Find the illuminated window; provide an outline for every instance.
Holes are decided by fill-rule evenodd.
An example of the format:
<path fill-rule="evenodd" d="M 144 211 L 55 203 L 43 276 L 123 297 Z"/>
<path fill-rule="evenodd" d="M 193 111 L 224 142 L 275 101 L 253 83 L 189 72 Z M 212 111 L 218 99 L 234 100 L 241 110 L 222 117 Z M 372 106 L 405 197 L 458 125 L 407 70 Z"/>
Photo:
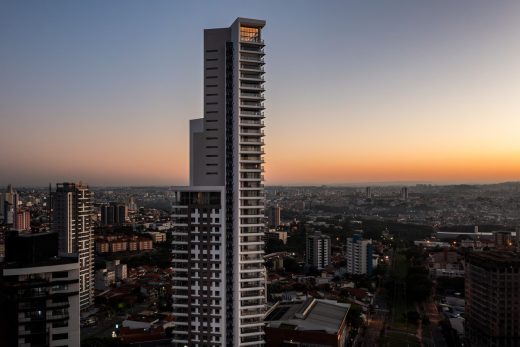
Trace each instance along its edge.
<path fill-rule="evenodd" d="M 240 39 L 241 41 L 250 42 L 260 42 L 260 30 L 259 28 L 247 27 L 242 26 L 241 28 L 240 26 Z"/>

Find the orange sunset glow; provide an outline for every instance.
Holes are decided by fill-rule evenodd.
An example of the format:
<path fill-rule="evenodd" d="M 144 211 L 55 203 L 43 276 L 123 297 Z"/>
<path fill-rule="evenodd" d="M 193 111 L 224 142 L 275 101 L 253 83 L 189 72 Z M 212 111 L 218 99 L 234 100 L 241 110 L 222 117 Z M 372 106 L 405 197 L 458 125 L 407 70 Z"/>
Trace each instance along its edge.
<path fill-rule="evenodd" d="M 297 11 L 289 18 L 272 6 L 260 7 L 254 17 L 266 18 L 270 24 L 263 32 L 266 42 L 265 176 L 267 184 L 343 184 L 367 182 L 496 182 L 520 179 L 520 50 L 517 43 L 520 38 L 519 4 L 482 4 L 469 8 L 460 4 L 421 4 L 375 7 L 337 3 L 322 8 L 317 1 Z M 188 121 L 202 115 L 202 29 L 229 21 L 229 13 L 212 4 L 202 10 L 207 16 L 200 16 L 200 7 L 186 6 L 180 11 L 150 7 L 148 12 L 128 11 L 116 20 L 99 12 L 87 20 L 82 14 L 87 8 L 62 15 L 55 11 L 51 20 L 34 9 L 22 7 L 3 12 L 0 19 L 11 35 L 0 35 L 0 45 L 5 53 L 0 68 L 0 156 L 2 160 L 0 179 L 3 183 L 44 185 L 53 181 L 81 179 L 95 185 L 176 185 L 188 182 Z M 247 13 L 250 8 L 236 3 L 232 9 Z M 17 14 L 27 21 L 14 20 Z"/>

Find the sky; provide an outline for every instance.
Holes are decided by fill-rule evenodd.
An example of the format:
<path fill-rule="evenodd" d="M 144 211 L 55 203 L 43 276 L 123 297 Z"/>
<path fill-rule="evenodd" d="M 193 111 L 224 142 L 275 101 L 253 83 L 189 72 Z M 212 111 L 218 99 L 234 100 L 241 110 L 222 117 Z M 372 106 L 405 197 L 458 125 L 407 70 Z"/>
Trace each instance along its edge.
<path fill-rule="evenodd" d="M 423 1 L 407 0 L 385 1 L 165 1 L 105 0 L 81 1 L 47 0 L 19 1 L 1 0 L 0 5 L 0 184 L 33 185 L 82 180 L 92 185 L 182 185 L 188 182 L 188 120 L 202 116 L 203 28 L 229 27 L 237 16 L 267 20 L 263 34 L 266 45 L 266 185 L 339 184 L 373 182 L 481 183 L 520 180 L 520 1 Z"/>

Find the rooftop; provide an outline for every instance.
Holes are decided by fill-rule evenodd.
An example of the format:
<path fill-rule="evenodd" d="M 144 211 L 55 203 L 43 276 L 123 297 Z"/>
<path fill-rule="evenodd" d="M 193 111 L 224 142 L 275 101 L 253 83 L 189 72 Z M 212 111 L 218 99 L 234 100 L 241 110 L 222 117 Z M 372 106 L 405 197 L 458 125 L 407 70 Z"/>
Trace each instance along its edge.
<path fill-rule="evenodd" d="M 470 252 L 467 256 L 467 261 L 468 263 L 486 268 L 497 267 L 520 267 L 520 257 L 517 252 L 507 251 L 483 251 L 481 252 Z"/>
<path fill-rule="evenodd" d="M 316 331 L 324 331 L 330 334 L 336 334 L 346 318 L 350 305 L 335 302 L 336 301 L 311 298 L 303 302 L 280 302 L 273 307 L 267 314 L 265 320 L 268 327 L 286 329 L 305 331 L 311 330 Z"/>

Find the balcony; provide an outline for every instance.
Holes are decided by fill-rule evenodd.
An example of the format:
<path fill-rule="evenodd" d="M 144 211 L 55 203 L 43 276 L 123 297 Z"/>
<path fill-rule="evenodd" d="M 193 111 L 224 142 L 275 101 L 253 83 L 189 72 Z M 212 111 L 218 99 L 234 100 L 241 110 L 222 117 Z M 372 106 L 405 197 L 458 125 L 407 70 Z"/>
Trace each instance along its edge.
<path fill-rule="evenodd" d="M 241 330 L 241 334 L 245 335 L 252 334 L 264 334 L 262 327 L 250 327 L 246 328 L 242 328 Z"/>
<path fill-rule="evenodd" d="M 240 64 L 240 71 L 245 72 L 250 72 L 255 73 L 264 74 L 265 72 L 261 64 Z"/>
<path fill-rule="evenodd" d="M 264 136 L 265 134 L 265 132 L 263 130 L 255 129 L 241 128 L 240 133 L 241 135 L 250 136 Z"/>
<path fill-rule="evenodd" d="M 262 191 L 254 190 L 248 191 L 250 190 L 242 190 L 240 196 L 240 198 L 248 198 L 255 197 L 260 199 L 260 198 L 264 199 L 264 194 Z M 241 170 L 260 170 L 263 168 L 258 164 L 241 164 Z"/>
<path fill-rule="evenodd" d="M 260 37 L 250 37 L 244 38 L 243 36 L 240 40 L 240 45 L 241 49 L 243 49 L 262 50 L 265 45 L 263 40 L 260 39 Z"/>
<path fill-rule="evenodd" d="M 256 93 L 252 92 L 241 92 L 240 94 L 240 98 L 244 99 L 259 100 L 265 100 L 265 98 L 263 94 L 259 92 Z"/>
<path fill-rule="evenodd" d="M 259 263 L 249 264 L 241 264 L 241 268 L 240 271 L 243 272 L 260 272 L 264 271 L 264 266 L 263 262 L 257 262 Z"/>
<path fill-rule="evenodd" d="M 262 281 L 257 281 L 253 282 L 247 282 L 241 283 L 240 288 L 244 290 L 263 290 L 264 288 L 264 284 L 266 284 Z"/>
<path fill-rule="evenodd" d="M 241 255 L 240 262 L 241 260 L 241 264 L 253 264 L 260 263 L 260 261 L 263 265 L 264 263 L 263 257 L 260 256 L 256 257 L 245 255 Z"/>
<path fill-rule="evenodd" d="M 241 236 L 241 241 L 243 244 L 247 244 L 248 246 L 261 245 L 263 246 L 265 243 L 262 236 Z M 257 233 L 264 233 L 259 229 L 261 228 L 255 228 L 253 231 Z"/>
<path fill-rule="evenodd" d="M 250 281 L 261 281 L 265 280 L 265 276 L 263 273 L 259 272 L 253 272 L 251 273 L 242 273 L 240 279 L 241 282 L 246 283 Z"/>
<path fill-rule="evenodd" d="M 259 182 L 256 182 L 246 181 L 244 182 L 240 182 L 240 188 L 243 189 L 248 189 L 255 190 L 262 189 L 264 188 L 264 184 Z M 249 202 L 245 204 L 242 204 L 242 206 L 261 206 L 261 202 L 259 205 L 254 205 L 257 203 L 250 203 L 249 205 Z"/>
<path fill-rule="evenodd" d="M 241 108 L 240 111 L 240 116 L 243 117 L 255 117 L 264 118 L 262 111 L 252 110 L 248 110 Z"/>
<path fill-rule="evenodd" d="M 255 128 L 258 127 L 264 127 L 265 125 L 263 121 L 259 120 L 255 120 L 241 119 L 240 121 L 240 125 L 243 126 L 251 127 Z"/>
<path fill-rule="evenodd" d="M 260 82 L 253 82 L 241 81 L 240 84 L 240 89 L 243 90 L 251 90 L 261 92 L 265 91 L 265 89 Z"/>
<path fill-rule="evenodd" d="M 243 316 L 248 316 L 251 318 L 245 318 L 242 320 L 249 319 L 251 323 L 254 323 L 255 321 L 262 320 L 264 314 L 264 310 L 262 308 L 259 308 L 255 309 L 242 309 L 240 310 L 240 314 Z M 256 319 L 252 317 L 257 317 L 261 319 Z"/>
<path fill-rule="evenodd" d="M 264 109 L 264 105 L 263 102 L 257 101 L 245 101 L 241 100 L 240 102 L 240 106 L 245 107 L 251 108 Z"/>
<path fill-rule="evenodd" d="M 260 335 L 247 337 L 241 337 L 241 341 L 240 345 L 244 347 L 253 346 L 264 346 L 265 344 L 265 342 L 263 338 L 263 334 Z"/>
<path fill-rule="evenodd" d="M 246 73 L 240 73 L 240 79 L 243 80 L 253 81 L 262 82 L 262 83 L 266 81 L 265 80 L 260 73 L 250 73 L 244 72 Z"/>
<path fill-rule="evenodd" d="M 265 55 L 265 53 L 262 47 L 260 46 L 254 47 L 256 46 L 251 45 L 247 45 L 241 44 L 241 46 L 239 50 L 241 54 L 241 56 L 245 54 L 249 54 L 247 55 L 254 54 L 259 55 L 260 57 Z"/>
<path fill-rule="evenodd" d="M 240 142 L 246 144 L 263 145 L 265 144 L 263 140 L 259 138 L 255 138 L 241 137 L 240 140 Z"/>
<path fill-rule="evenodd" d="M 264 261 L 263 257 L 264 251 L 264 246 L 262 245 L 254 245 L 242 244 L 240 248 L 241 260 L 253 262 Z"/>
<path fill-rule="evenodd" d="M 241 61 L 248 62 L 252 62 L 261 64 L 265 64 L 265 61 L 262 55 L 260 54 L 256 54 L 256 52 L 250 52 L 252 53 L 246 52 L 248 53 L 244 52 L 245 53 L 240 54 L 239 60 Z"/>

